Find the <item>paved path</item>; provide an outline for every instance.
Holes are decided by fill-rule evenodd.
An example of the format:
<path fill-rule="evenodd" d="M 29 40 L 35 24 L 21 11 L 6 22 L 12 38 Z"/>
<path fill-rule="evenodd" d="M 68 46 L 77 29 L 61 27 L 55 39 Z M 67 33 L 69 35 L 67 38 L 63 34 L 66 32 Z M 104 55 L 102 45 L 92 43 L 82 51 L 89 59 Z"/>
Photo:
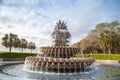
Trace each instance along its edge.
<path fill-rule="evenodd" d="M 0 66 L 4 65 L 15 64 L 21 64 L 25 62 L 23 61 L 0 61 Z"/>

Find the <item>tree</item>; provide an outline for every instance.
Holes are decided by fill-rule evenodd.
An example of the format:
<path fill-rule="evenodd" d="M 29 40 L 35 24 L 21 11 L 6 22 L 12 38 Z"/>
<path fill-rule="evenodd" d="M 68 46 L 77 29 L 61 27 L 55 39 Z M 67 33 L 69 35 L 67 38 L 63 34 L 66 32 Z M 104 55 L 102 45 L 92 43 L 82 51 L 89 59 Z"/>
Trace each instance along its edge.
<path fill-rule="evenodd" d="M 31 42 L 29 42 L 28 45 L 28 49 L 31 49 L 31 53 L 32 51 L 32 50 L 36 48 L 35 43 Z"/>
<path fill-rule="evenodd" d="M 97 43 L 97 39 L 92 36 L 86 36 L 88 37 L 80 41 L 79 46 L 85 53 L 98 53 L 98 48 L 99 48 Z"/>
<path fill-rule="evenodd" d="M 101 32 L 99 40 L 99 46 L 100 44 L 101 48 L 105 48 L 103 49 L 108 50 L 106 51 L 110 54 L 114 52 L 114 51 L 117 52 L 115 50 L 119 45 L 120 40 L 119 39 L 120 34 L 117 33 L 119 33 L 118 30 L 120 28 L 120 24 L 116 21 L 109 23 L 107 23 L 107 25 L 108 29 L 103 31 L 104 32 Z"/>
<path fill-rule="evenodd" d="M 120 51 L 120 23 L 118 21 L 114 21 L 109 23 L 108 22 L 104 22 L 96 25 L 95 29 L 91 30 L 87 37 L 83 39 L 79 42 L 79 46 L 80 48 L 88 53 L 102 53 L 100 52 L 107 53 L 119 53 Z"/>
<path fill-rule="evenodd" d="M 27 48 L 27 42 L 28 44 L 27 40 L 22 38 L 21 40 L 20 49 L 21 47 L 21 52 L 23 52 L 23 49 Z"/>
<path fill-rule="evenodd" d="M 5 34 L 5 35 L 2 39 L 2 45 L 8 48 L 9 48 L 9 52 L 11 52 L 12 47 L 14 47 L 15 38 L 17 38 L 17 35 L 11 33 L 9 34 Z"/>
<path fill-rule="evenodd" d="M 17 37 L 16 36 L 14 43 L 14 48 L 19 48 L 19 52 L 20 50 L 21 42 L 19 38 Z"/>
<path fill-rule="evenodd" d="M 100 47 L 105 49 L 109 51 L 108 52 L 110 55 L 112 52 L 112 50 L 117 49 L 115 48 L 119 47 L 119 40 L 120 42 L 119 37 L 116 32 L 112 31 L 113 32 L 107 31 L 103 31 L 105 32 L 101 33 L 101 35 L 99 39 L 99 45 L 102 46 Z"/>
<path fill-rule="evenodd" d="M 80 42 L 76 42 L 78 43 L 75 43 L 71 46 L 74 47 L 80 48 Z"/>

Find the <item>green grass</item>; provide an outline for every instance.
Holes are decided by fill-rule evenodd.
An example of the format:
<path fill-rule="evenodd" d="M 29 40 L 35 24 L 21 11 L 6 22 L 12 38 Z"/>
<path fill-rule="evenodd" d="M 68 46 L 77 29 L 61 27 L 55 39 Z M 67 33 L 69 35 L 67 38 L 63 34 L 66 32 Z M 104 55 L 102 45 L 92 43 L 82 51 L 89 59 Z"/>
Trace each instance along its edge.
<path fill-rule="evenodd" d="M 24 58 L 28 56 L 36 56 L 38 54 L 34 53 L 25 53 L 13 52 L 9 53 L 11 52 L 0 52 L 0 58 Z"/>
<path fill-rule="evenodd" d="M 94 58 L 100 60 L 120 60 L 120 54 L 84 54 L 85 57 L 89 57 Z M 80 57 L 82 55 L 78 54 L 76 55 L 74 56 L 76 57 Z"/>

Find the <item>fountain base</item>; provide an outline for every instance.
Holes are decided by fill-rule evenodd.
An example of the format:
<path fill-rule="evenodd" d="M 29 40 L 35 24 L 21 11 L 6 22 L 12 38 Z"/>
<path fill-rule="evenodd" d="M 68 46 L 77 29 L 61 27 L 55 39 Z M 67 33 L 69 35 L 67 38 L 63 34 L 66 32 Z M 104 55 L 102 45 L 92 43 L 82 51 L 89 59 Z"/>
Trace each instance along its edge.
<path fill-rule="evenodd" d="M 25 64 L 24 69 L 26 69 L 32 71 L 36 71 L 40 72 L 38 71 L 49 72 L 63 73 L 67 73 L 80 72 L 82 70 L 84 70 L 94 63 L 95 61 L 95 59 L 89 58 L 58 58 L 44 57 L 27 57 L 25 61 Z"/>

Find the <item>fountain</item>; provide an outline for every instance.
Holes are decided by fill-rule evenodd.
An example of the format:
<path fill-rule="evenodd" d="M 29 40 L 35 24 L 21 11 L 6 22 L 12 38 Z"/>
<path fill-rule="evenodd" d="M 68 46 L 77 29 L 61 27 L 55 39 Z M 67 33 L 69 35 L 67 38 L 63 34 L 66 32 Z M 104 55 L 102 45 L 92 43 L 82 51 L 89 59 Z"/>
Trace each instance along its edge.
<path fill-rule="evenodd" d="M 51 46 L 41 47 L 41 50 L 42 54 L 38 54 L 37 57 L 31 57 L 33 56 L 26 57 L 25 62 L 24 69 L 28 71 L 43 72 L 49 72 L 53 73 L 51 72 L 58 73 L 75 73 L 86 70 L 86 68 L 87 68 L 92 65 L 95 61 L 95 59 L 91 58 L 84 58 L 83 53 L 79 48 L 77 48 L 69 46 L 69 42 L 70 42 L 71 35 L 68 31 L 66 24 L 66 23 L 59 21 L 55 27 L 55 28 L 52 34 L 53 42 L 53 46 Z M 82 55 L 82 57 L 80 58 L 74 58 L 72 57 L 76 54 L 78 54 L 81 53 Z M 45 56 L 40 56 L 43 55 Z"/>
<path fill-rule="evenodd" d="M 63 22 L 59 21 L 55 27 L 55 28 L 52 34 L 53 42 L 54 43 L 53 46 L 51 46 L 41 47 L 41 53 L 40 53 L 35 57 L 32 56 L 26 57 L 25 62 L 24 64 L 20 64 L 8 65 L 0 66 L 0 80 L 120 80 L 120 67 L 119 67 L 116 65 L 112 66 L 114 65 L 94 65 L 95 59 L 89 58 L 84 58 L 83 51 L 78 48 L 73 47 L 69 46 L 70 38 L 71 36 L 67 29 L 66 24 Z M 81 58 L 76 58 L 72 57 L 76 54 L 81 54 Z"/>

